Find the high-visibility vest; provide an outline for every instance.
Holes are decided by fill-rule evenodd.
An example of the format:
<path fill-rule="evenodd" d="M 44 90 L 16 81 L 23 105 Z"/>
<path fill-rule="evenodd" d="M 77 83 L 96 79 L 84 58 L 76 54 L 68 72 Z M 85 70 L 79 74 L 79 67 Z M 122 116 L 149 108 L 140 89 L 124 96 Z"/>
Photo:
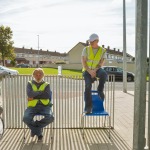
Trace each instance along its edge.
<path fill-rule="evenodd" d="M 89 46 L 87 46 L 86 49 L 88 55 L 87 62 L 87 66 L 91 69 L 95 69 L 99 63 L 99 62 L 101 59 L 103 55 L 106 51 L 107 50 L 101 47 L 100 46 L 96 54 L 94 55 L 91 45 Z M 82 71 L 85 71 L 87 69 L 83 68 Z"/>
<path fill-rule="evenodd" d="M 48 105 L 50 103 L 50 99 L 34 99 L 30 101 L 28 101 L 28 107 L 35 107 L 38 101 L 40 100 L 43 105 Z M 30 85 L 31 84 L 33 91 L 36 91 L 34 92 L 39 91 L 44 91 L 46 86 L 50 83 L 45 82 L 41 85 L 39 89 L 38 89 L 36 85 L 31 82 L 33 81 L 29 81 Z"/>

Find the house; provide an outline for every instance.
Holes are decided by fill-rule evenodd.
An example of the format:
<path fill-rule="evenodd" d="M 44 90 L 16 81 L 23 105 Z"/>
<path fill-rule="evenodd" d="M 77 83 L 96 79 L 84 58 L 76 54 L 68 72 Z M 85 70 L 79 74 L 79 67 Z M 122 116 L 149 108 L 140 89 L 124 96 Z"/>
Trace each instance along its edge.
<path fill-rule="evenodd" d="M 24 63 L 30 64 L 31 66 L 35 66 L 39 63 L 40 66 L 51 64 L 51 63 L 64 62 L 66 61 L 66 58 L 67 54 L 65 53 L 61 53 L 54 51 L 54 52 L 46 50 L 47 51 L 45 51 L 41 49 L 39 50 L 29 49 L 22 47 L 24 48 L 16 48 L 15 47 L 14 52 L 16 55 L 16 59 L 15 59 L 17 64 Z"/>
<path fill-rule="evenodd" d="M 68 53 L 68 62 L 70 66 L 70 68 L 75 69 L 82 69 L 81 59 L 81 55 L 84 47 L 88 45 L 88 43 L 84 43 L 80 42 L 76 44 Z M 106 56 L 105 65 L 108 66 L 116 66 L 124 68 L 123 67 L 123 52 L 122 52 L 118 49 L 117 51 L 114 47 L 114 49 L 110 49 L 109 45 L 107 48 L 103 45 L 102 45 L 106 50 Z M 127 63 L 127 70 L 133 72 L 134 72 L 134 65 L 135 67 L 134 57 L 127 53 L 126 55 Z"/>
<path fill-rule="evenodd" d="M 74 46 L 68 53 L 68 60 L 69 64 L 81 64 L 81 55 L 84 47 L 88 45 L 89 44 L 85 43 L 80 42 Z M 112 61 L 123 62 L 123 52 L 120 52 L 119 48 L 117 51 L 114 47 L 114 49 L 110 49 L 109 45 L 106 49 L 103 44 L 102 47 L 104 47 L 106 50 L 106 60 L 110 61 L 110 60 Z M 127 55 L 127 62 L 133 62 L 133 59 L 134 57 L 128 54 Z"/>
<path fill-rule="evenodd" d="M 81 54 L 84 47 L 87 46 L 87 43 L 84 43 L 80 42 L 74 46 L 68 53 L 68 63 L 71 64 L 80 64 L 81 66 Z"/>
<path fill-rule="evenodd" d="M 40 67 L 51 67 L 56 68 L 61 64 L 63 69 L 70 69 L 81 70 L 82 68 L 81 59 L 81 55 L 84 47 L 88 45 L 88 43 L 78 42 L 70 51 L 69 49 L 68 53 L 61 53 L 54 51 L 54 52 L 47 50 L 46 51 L 41 49 L 40 50 L 28 49 L 23 47 L 21 48 L 15 48 L 14 51 L 16 55 L 16 63 L 18 64 L 23 63 L 30 64 L 30 66 L 35 67 L 37 66 L 38 62 L 39 62 Z M 117 51 L 114 47 L 114 49 L 110 49 L 109 45 L 106 49 L 104 45 L 102 45 L 106 50 L 106 56 L 105 65 L 108 66 L 116 66 L 124 68 L 123 67 L 123 52 L 122 52 L 118 49 Z M 135 65 L 134 61 L 134 57 L 127 53 L 127 71 L 135 72 L 134 71 Z"/>

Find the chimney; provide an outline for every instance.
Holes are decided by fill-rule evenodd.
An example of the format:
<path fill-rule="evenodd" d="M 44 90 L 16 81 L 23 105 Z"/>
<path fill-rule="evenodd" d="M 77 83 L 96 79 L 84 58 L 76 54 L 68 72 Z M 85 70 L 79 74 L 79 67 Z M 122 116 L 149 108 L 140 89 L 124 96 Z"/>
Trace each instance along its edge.
<path fill-rule="evenodd" d="M 110 50 L 110 46 L 109 45 L 107 49 Z"/>
<path fill-rule="evenodd" d="M 118 49 L 118 52 L 120 52 L 120 49 Z"/>
<path fill-rule="evenodd" d="M 114 51 L 116 51 L 116 48 L 114 48 Z"/>
<path fill-rule="evenodd" d="M 86 46 L 90 45 L 89 44 L 89 41 L 87 39 L 86 41 Z"/>

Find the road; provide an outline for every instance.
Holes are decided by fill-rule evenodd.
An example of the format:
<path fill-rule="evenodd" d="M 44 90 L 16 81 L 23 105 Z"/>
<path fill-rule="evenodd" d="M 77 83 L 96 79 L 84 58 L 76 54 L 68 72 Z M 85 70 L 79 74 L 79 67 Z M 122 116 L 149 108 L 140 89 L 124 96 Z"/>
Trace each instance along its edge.
<path fill-rule="evenodd" d="M 123 82 L 115 82 L 115 90 L 118 91 L 123 91 Z M 127 91 L 134 91 L 134 82 L 127 82 Z"/>
<path fill-rule="evenodd" d="M 122 91 L 123 89 L 123 82 L 115 82 L 115 90 L 118 91 Z M 134 82 L 127 82 L 127 91 L 134 91 L 134 84 L 135 86 Z M 148 90 L 148 81 L 147 83 L 147 92 Z"/>

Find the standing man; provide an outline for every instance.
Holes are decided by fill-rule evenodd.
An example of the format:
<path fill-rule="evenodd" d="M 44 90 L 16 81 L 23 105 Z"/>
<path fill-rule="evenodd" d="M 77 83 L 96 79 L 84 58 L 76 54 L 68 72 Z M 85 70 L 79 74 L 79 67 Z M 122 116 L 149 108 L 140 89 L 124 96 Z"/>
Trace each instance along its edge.
<path fill-rule="evenodd" d="M 43 138 L 43 133 L 42 135 L 43 128 L 54 121 L 54 118 L 52 114 L 51 107 L 51 99 L 50 101 L 51 94 L 50 87 L 49 83 L 48 83 L 43 80 L 44 74 L 44 73 L 43 69 L 39 68 L 38 68 L 33 71 L 33 80 L 28 82 L 27 87 L 28 104 L 28 108 L 25 111 L 24 115 L 23 120 L 31 130 L 31 137 L 33 137 L 36 135 L 38 136 L 38 140 L 41 141 Z M 33 119 L 37 114 L 40 115 L 44 116 L 44 118 L 39 121 L 34 121 Z"/>
<path fill-rule="evenodd" d="M 104 62 L 105 54 L 106 50 L 98 45 L 99 39 L 98 35 L 96 34 L 91 34 L 89 38 L 89 41 L 90 45 L 85 47 L 83 50 L 82 55 L 82 59 L 81 57 L 83 68 L 83 75 L 85 82 L 85 94 L 84 92 L 85 100 L 85 113 L 89 114 L 90 113 L 92 112 L 92 98 L 91 93 L 92 83 L 96 80 L 96 76 L 99 80 L 99 84 L 97 88 L 97 90 L 101 99 L 104 100 L 104 94 L 103 89 L 104 91 L 104 85 L 107 78 L 107 74 L 101 67 L 103 66 Z"/>

